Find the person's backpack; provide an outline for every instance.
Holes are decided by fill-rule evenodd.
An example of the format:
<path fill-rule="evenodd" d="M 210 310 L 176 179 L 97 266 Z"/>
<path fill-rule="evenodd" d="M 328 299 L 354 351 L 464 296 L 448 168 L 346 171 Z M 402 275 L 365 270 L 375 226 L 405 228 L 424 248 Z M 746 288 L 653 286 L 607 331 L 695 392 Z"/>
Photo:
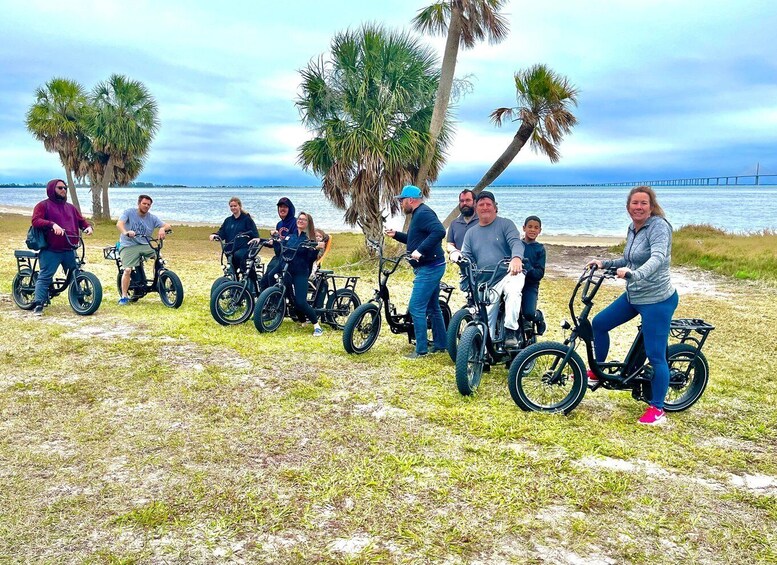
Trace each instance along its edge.
<path fill-rule="evenodd" d="M 48 247 L 45 230 L 31 226 L 28 230 L 26 240 L 25 242 L 28 249 L 38 251 Z M 45 206 L 44 218 L 45 218 L 48 206 L 47 202 Z"/>
<path fill-rule="evenodd" d="M 28 230 L 26 240 L 27 248 L 33 250 L 41 250 L 48 247 L 45 231 L 42 229 L 31 226 Z"/>

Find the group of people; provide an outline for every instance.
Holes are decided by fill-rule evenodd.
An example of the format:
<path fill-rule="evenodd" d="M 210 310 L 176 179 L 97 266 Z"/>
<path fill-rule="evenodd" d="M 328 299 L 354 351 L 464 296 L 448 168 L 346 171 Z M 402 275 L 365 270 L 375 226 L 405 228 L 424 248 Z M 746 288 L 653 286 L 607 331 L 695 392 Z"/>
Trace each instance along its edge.
<path fill-rule="evenodd" d="M 534 322 L 537 315 L 536 308 L 540 281 L 544 276 L 546 256 L 544 246 L 537 241 L 541 228 L 541 219 L 536 216 L 529 216 L 524 223 L 522 239 L 513 221 L 507 218 L 498 216 L 498 207 L 494 193 L 482 190 L 476 197 L 472 190 L 463 190 L 459 196 L 459 216 L 452 222 L 447 234 L 447 249 L 452 258 L 463 255 L 467 260 L 484 270 L 494 270 L 505 257 L 510 259 L 505 273 L 492 289 L 496 297 L 505 297 L 505 346 L 517 346 L 521 312 L 528 323 Z M 419 188 L 409 184 L 398 197 L 402 211 L 412 216 L 407 233 L 387 229 L 386 235 L 406 244 L 411 253 L 415 279 L 408 309 L 415 328 L 426 327 L 427 316 L 431 319 L 432 345 L 430 350 L 426 339 L 416 338 L 415 350 L 406 356 L 414 359 L 445 349 L 446 332 L 439 303 L 439 285 L 445 270 L 446 259 L 442 247 L 445 229 L 432 209 L 423 203 L 423 194 Z M 489 325 L 493 334 L 497 320 L 499 301 L 494 299 L 488 307 Z"/>
<path fill-rule="evenodd" d="M 407 184 L 396 198 L 403 212 L 411 217 L 407 233 L 386 228 L 385 234 L 408 246 L 415 277 L 408 309 L 415 328 L 427 328 L 427 316 L 431 321 L 432 340 L 430 348 L 426 335 L 417 336 L 414 350 L 406 356 L 414 360 L 446 349 L 446 329 L 439 303 L 440 282 L 447 266 L 442 242 L 445 238 L 448 253 L 459 254 L 482 269 L 493 269 L 506 258 L 510 259 L 505 273 L 493 289 L 505 302 L 505 346 L 515 345 L 521 312 L 525 321 L 539 323 L 536 308 L 540 281 L 544 277 L 546 253 L 543 245 L 536 240 L 543 228 L 539 217 L 531 214 L 524 222 L 522 239 L 512 219 L 498 216 L 498 205 L 493 192 L 464 190 L 459 195 L 459 214 L 447 232 L 434 211 L 425 204 L 421 189 Z M 669 385 L 669 368 L 666 355 L 671 320 L 678 303 L 678 295 L 670 280 L 672 229 L 650 186 L 632 188 L 625 202 L 630 219 L 623 257 L 615 260 L 588 262 L 598 268 L 616 268 L 617 277 L 626 280 L 626 291 L 594 317 L 592 324 L 596 362 L 605 362 L 609 349 L 609 331 L 640 315 L 647 357 L 654 370 L 651 403 L 638 422 L 653 425 L 665 422 L 663 404 Z M 307 303 L 308 279 L 329 248 L 329 236 L 315 228 L 312 216 L 305 212 L 297 213 L 291 200 L 283 196 L 276 205 L 280 219 L 272 232 L 275 254 L 261 280 L 261 289 L 271 285 L 283 266 L 282 254 L 286 254 L 296 308 L 313 326 L 313 336 L 323 335 L 315 309 Z M 91 236 L 93 229 L 76 208 L 67 202 L 67 184 L 60 178 L 47 183 L 47 199 L 34 206 L 31 226 L 45 231 L 48 246 L 39 253 L 40 269 L 35 288 L 34 314 L 42 316 L 53 275 L 60 266 L 69 271 L 77 266 L 72 242 L 80 230 Z M 170 226 L 149 211 L 154 200 L 148 195 L 139 195 L 136 208 L 124 210 L 116 225 L 120 235 L 119 250 L 123 268 L 119 305 L 129 304 L 128 292 L 131 271 L 143 258 L 155 255 L 148 241 L 157 229 L 157 239 L 163 239 Z M 259 240 L 257 225 L 235 196 L 228 201 L 231 214 L 210 238 L 218 237 L 233 244 L 233 269 L 244 272 L 249 245 Z M 498 300 L 489 307 L 489 327 L 495 328 Z M 596 375 L 588 370 L 589 385 L 596 385 Z M 301 244 L 316 240 L 315 248 Z"/>
<path fill-rule="evenodd" d="M 272 240 L 264 244 L 274 248 L 275 255 L 268 264 L 260 281 L 260 291 L 271 286 L 283 269 L 284 257 L 289 261 L 287 272 L 290 279 L 295 307 L 303 322 L 309 321 L 313 327 L 313 337 L 319 337 L 324 334 L 316 310 L 307 302 L 308 280 L 321 263 L 329 248 L 330 238 L 323 230 L 315 228 L 313 217 L 309 213 L 303 212 L 296 213 L 294 205 L 288 197 L 281 197 L 277 203 L 279 221 L 271 232 Z M 241 200 L 237 197 L 232 197 L 228 203 L 232 214 L 225 219 L 218 231 L 210 235 L 211 241 L 217 237 L 229 243 L 232 247 L 231 261 L 234 271 L 245 273 L 249 246 L 259 241 L 258 229 L 252 217 L 243 208 Z M 316 241 L 315 249 L 302 244 L 309 241 Z M 320 294 L 326 294 L 326 288 L 322 288 Z"/>
<path fill-rule="evenodd" d="M 609 350 L 609 331 L 640 315 L 647 357 L 654 371 L 649 406 L 638 421 L 642 424 L 659 425 L 665 422 L 664 401 L 669 385 L 669 368 L 666 356 L 671 320 L 678 303 L 678 295 L 670 280 L 669 267 L 671 259 L 672 229 L 651 187 L 639 186 L 631 190 L 626 200 L 626 209 L 632 221 L 628 228 L 623 258 L 607 261 L 593 260 L 588 264 L 601 268 L 617 268 L 616 276 L 626 281 L 626 291 L 595 316 L 592 323 L 595 356 L 598 363 L 606 361 Z M 492 270 L 507 257 L 511 258 L 505 273 L 492 290 L 505 302 L 505 346 L 515 345 L 521 312 L 525 320 L 538 323 L 536 308 L 540 281 L 544 275 L 546 255 L 544 246 L 536 241 L 542 229 L 540 217 L 532 215 L 525 219 L 522 240 L 513 221 L 498 215 L 498 207 L 494 194 L 485 190 L 476 195 L 469 189 L 459 194 L 459 215 L 452 223 L 447 234 L 447 249 L 452 255 L 459 254 L 482 269 Z M 430 317 L 433 340 L 431 350 L 423 336 L 417 336 L 415 350 L 406 356 L 415 359 L 445 348 L 445 330 L 438 301 L 440 281 L 445 269 L 441 242 L 446 231 L 434 212 L 424 204 L 421 189 L 411 185 L 405 187 L 398 197 L 404 214 L 412 215 L 407 234 L 388 229 L 385 234 L 407 245 L 412 252 L 415 279 L 409 309 L 415 328 L 426 328 L 426 316 Z M 498 299 L 488 309 L 489 325 L 493 333 L 496 320 Z M 596 375 L 590 369 L 587 375 L 590 386 L 597 384 Z"/>

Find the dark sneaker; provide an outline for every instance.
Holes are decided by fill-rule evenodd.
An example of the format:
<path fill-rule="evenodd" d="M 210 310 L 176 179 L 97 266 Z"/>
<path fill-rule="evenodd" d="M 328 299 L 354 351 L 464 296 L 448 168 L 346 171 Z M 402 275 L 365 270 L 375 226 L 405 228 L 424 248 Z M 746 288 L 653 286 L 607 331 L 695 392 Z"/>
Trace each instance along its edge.
<path fill-rule="evenodd" d="M 432 345 L 430 347 L 429 345 L 428 353 L 431 354 L 443 352 L 447 351 L 448 350 L 444 347 L 439 347 Z"/>
<path fill-rule="evenodd" d="M 543 335 L 547 328 L 543 313 L 539 310 L 537 310 L 537 335 Z"/>
<path fill-rule="evenodd" d="M 410 359 L 417 359 L 422 357 L 426 357 L 427 353 L 419 353 L 415 351 L 412 351 L 404 356 L 405 358 Z"/>
<path fill-rule="evenodd" d="M 36 305 L 33 311 L 33 314 L 37 316 L 42 316 L 44 312 L 44 307 L 41 305 Z"/>
<path fill-rule="evenodd" d="M 518 347 L 518 339 L 516 334 L 516 330 L 507 329 L 504 343 L 505 347 Z"/>

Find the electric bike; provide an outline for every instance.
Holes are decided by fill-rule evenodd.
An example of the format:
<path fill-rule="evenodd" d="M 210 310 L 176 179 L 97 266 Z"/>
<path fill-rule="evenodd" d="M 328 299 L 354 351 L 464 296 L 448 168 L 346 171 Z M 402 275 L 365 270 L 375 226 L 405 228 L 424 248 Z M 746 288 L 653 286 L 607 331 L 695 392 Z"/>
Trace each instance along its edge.
<path fill-rule="evenodd" d="M 149 279 L 145 270 L 146 257 L 142 257 L 138 266 L 132 268 L 128 293 L 129 301 L 134 302 L 151 292 L 158 292 L 162 303 L 169 308 L 180 308 L 184 298 L 184 291 L 182 283 L 177 274 L 167 268 L 166 262 L 161 255 L 164 240 L 138 234 L 133 239 L 141 243 L 147 243 L 154 252 L 153 277 Z M 103 248 L 105 259 L 115 261 L 118 270 L 117 279 L 117 288 L 121 297 L 121 284 L 124 268 L 121 261 L 118 243 L 117 245 Z M 169 234 L 173 231 L 168 229 L 165 233 Z"/>
<path fill-rule="evenodd" d="M 246 267 L 245 272 L 235 270 L 232 263 L 232 259 L 234 251 L 234 245 L 238 239 L 250 239 L 253 237 L 248 233 L 239 233 L 233 241 L 227 242 L 216 235 L 213 241 L 218 241 L 221 246 L 221 252 L 220 263 L 224 274 L 213 281 L 211 288 L 211 298 L 216 288 L 227 282 L 239 282 L 245 278 L 250 278 L 253 284 L 260 280 L 264 273 L 264 265 L 261 261 L 261 257 L 257 254 L 260 248 L 256 248 L 256 253 L 253 253 L 252 262 L 252 267 L 249 267 L 249 256 L 246 260 Z M 248 255 L 252 255 L 252 251 L 250 248 Z M 260 240 L 260 246 L 262 241 L 269 241 L 267 240 Z M 259 285 L 255 285 L 257 289 Z"/>
<path fill-rule="evenodd" d="M 378 337 L 382 321 L 382 311 L 393 334 L 407 334 L 409 343 L 414 344 L 416 338 L 412 318 L 408 312 L 398 315 L 396 307 L 391 301 L 388 285 L 388 280 L 402 261 L 412 259 L 408 253 L 392 258 L 384 256 L 383 238 L 379 241 L 367 239 L 366 244 L 379 253 L 378 271 L 378 287 L 370 301 L 358 307 L 348 318 L 343 333 L 343 345 L 346 352 L 353 354 L 366 353 L 374 344 Z M 445 324 L 447 328 L 451 318 L 451 312 L 448 302 L 454 287 L 441 282 L 439 303 Z M 426 339 L 426 331 L 423 338 Z"/>
<path fill-rule="evenodd" d="M 316 312 L 320 321 L 336 329 L 343 329 L 345 320 L 360 306 L 361 302 L 355 290 L 359 277 L 334 275 L 332 270 L 318 270 L 308 284 L 306 300 Z M 294 318 L 298 317 L 292 293 L 292 286 L 288 272 L 291 263 L 300 249 L 316 249 L 318 242 L 310 240 L 302 242 L 295 250 L 284 246 L 282 240 L 275 239 L 280 246 L 279 256 L 283 263 L 275 284 L 263 290 L 257 299 L 253 314 L 254 325 L 260 333 L 267 333 L 276 331 L 287 314 Z M 339 279 L 341 287 L 336 286 Z"/>
<path fill-rule="evenodd" d="M 538 343 L 528 348 L 515 358 L 510 368 L 508 384 L 512 399 L 522 410 L 531 411 L 569 413 L 582 401 L 587 389 L 586 364 L 575 350 L 580 340 L 584 343 L 589 367 L 598 380 L 590 389 L 630 390 L 634 400 L 647 402 L 652 398 L 651 384 L 653 369 L 647 362 L 641 324 L 624 361 L 596 362 L 593 345 L 593 332 L 590 317 L 595 298 L 604 280 L 615 278 L 615 269 L 599 270 L 593 265 L 586 268 L 576 284 L 569 302 L 572 323 L 565 321 L 561 326 L 571 334 L 563 343 L 553 342 Z M 663 404 L 667 412 L 683 411 L 693 405 L 703 394 L 709 379 L 709 364 L 701 350 L 714 326 L 700 319 L 683 318 L 671 320 L 670 337 L 674 342 L 668 345 L 667 356 L 670 372 L 669 388 Z M 578 302 L 584 306 L 577 312 Z"/>
<path fill-rule="evenodd" d="M 504 297 L 497 297 L 493 287 L 505 276 L 510 259 L 506 258 L 501 261 L 492 269 L 480 269 L 462 256 L 458 260 L 467 291 L 472 306 L 463 308 L 454 315 L 448 330 L 448 351 L 455 364 L 456 385 L 461 395 L 470 395 L 478 388 L 483 371 L 488 372 L 493 365 L 504 363 L 507 368 L 515 356 L 523 349 L 536 342 L 539 321 L 543 318 L 540 310 L 534 321 L 529 321 L 520 316 L 518 322 L 519 328 L 515 330 L 516 345 L 506 345 L 506 329 L 504 325 L 505 309 Z M 492 332 L 489 326 L 488 307 L 494 304 L 495 300 L 499 301 L 496 322 Z M 457 335 L 460 330 L 460 337 L 457 341 Z"/>
<path fill-rule="evenodd" d="M 82 270 L 85 260 L 85 247 L 81 235 L 72 238 L 65 232 L 65 238 L 75 252 L 76 258 L 76 268 L 65 272 L 63 277 L 54 277 L 49 287 L 46 304 L 52 299 L 68 289 L 68 300 L 73 311 L 79 315 L 90 315 L 97 311 L 101 303 L 102 297 L 102 287 L 98 278 L 92 273 Z M 12 293 L 13 299 L 17 306 L 24 310 L 32 310 L 35 305 L 35 286 L 39 273 L 39 251 L 23 250 L 15 250 L 14 255 L 17 262 L 17 271 L 12 284 Z"/>

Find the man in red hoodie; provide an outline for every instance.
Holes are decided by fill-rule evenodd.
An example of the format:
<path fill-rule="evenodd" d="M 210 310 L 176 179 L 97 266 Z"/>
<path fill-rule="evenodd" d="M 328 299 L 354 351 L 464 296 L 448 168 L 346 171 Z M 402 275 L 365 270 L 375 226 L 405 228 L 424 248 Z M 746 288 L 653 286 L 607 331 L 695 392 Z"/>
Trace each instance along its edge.
<path fill-rule="evenodd" d="M 73 205 L 67 202 L 67 183 L 60 179 L 53 179 L 47 183 L 47 199 L 38 203 L 33 210 L 32 226 L 44 230 L 48 247 L 38 252 L 40 269 L 35 286 L 35 303 L 34 314 L 40 316 L 48 302 L 48 289 L 55 273 L 61 264 L 68 271 L 76 267 L 76 257 L 73 246 L 67 241 L 78 242 L 79 229 L 91 236 L 93 229 Z"/>

